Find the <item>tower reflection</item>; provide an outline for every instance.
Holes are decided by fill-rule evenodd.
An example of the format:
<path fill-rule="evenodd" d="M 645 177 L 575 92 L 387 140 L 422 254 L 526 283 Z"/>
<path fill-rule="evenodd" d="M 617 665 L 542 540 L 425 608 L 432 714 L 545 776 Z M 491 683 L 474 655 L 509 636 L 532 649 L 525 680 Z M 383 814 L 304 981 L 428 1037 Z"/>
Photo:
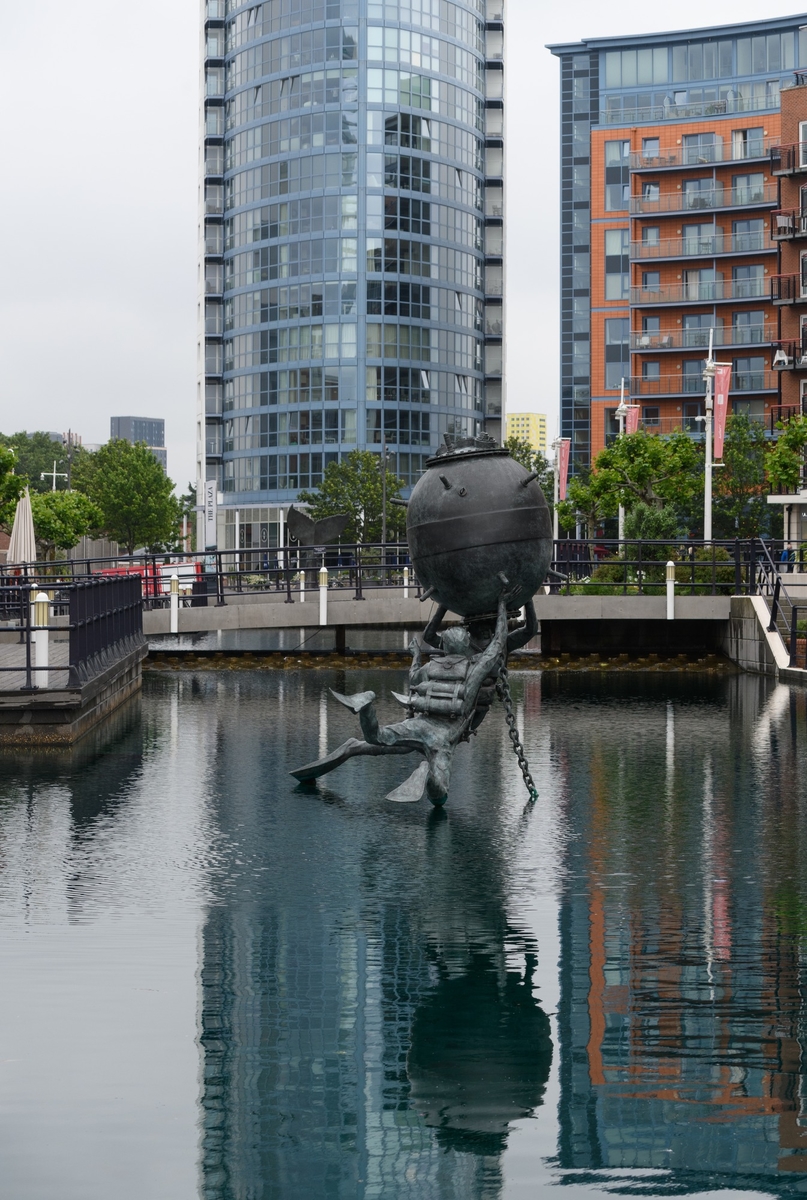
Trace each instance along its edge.
<path fill-rule="evenodd" d="M 211 907 L 202 937 L 201 1002 L 202 1094 L 202 1195 L 208 1200 L 370 1197 L 422 1200 L 493 1200 L 501 1194 L 501 1159 L 511 1122 L 530 1114 L 542 1101 L 551 1059 L 549 1023 L 536 998 L 533 975 L 538 947 L 508 918 L 509 876 L 507 845 L 501 840 L 495 798 L 487 811 L 433 815 L 382 805 L 377 762 L 352 774 L 345 790 L 302 795 L 277 783 L 300 757 L 301 742 L 318 746 L 323 674 L 229 680 L 222 691 L 210 682 L 210 707 L 216 714 L 216 777 L 211 789 L 223 846 L 227 845 L 226 889 Z M 485 755 L 485 775 L 473 783 L 492 799 L 501 791 L 497 750 Z M 265 715 L 270 707 L 274 722 L 271 740 L 265 737 Z"/>

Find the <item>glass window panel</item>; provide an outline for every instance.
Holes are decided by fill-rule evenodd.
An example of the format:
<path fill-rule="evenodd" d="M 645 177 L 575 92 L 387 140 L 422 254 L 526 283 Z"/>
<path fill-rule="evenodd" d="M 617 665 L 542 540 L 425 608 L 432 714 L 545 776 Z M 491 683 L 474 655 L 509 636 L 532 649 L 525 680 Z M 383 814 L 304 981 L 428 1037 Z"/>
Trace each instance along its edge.
<path fill-rule="evenodd" d="M 653 54 L 652 49 L 644 49 L 638 51 L 637 58 L 637 79 L 639 85 L 647 85 L 653 83 Z"/>
<path fill-rule="evenodd" d="M 772 71 L 779 71 L 781 67 L 780 41 L 779 34 L 771 34 L 767 36 L 767 70 Z"/>
<path fill-rule="evenodd" d="M 688 78 L 691 80 L 702 80 L 704 76 L 703 73 L 703 48 L 702 44 L 691 44 L 688 48 Z"/>
<path fill-rule="evenodd" d="M 635 50 L 627 50 L 622 52 L 622 87 L 631 87 L 637 85 L 637 56 Z"/>
<path fill-rule="evenodd" d="M 744 75 L 751 74 L 752 69 L 751 62 L 751 39 L 747 38 L 737 39 L 737 71 L 738 75 Z"/>
<path fill-rule="evenodd" d="M 766 38 L 762 36 L 752 38 L 752 73 L 756 74 L 765 72 L 767 68 L 767 53 Z"/>
<path fill-rule="evenodd" d="M 794 44 L 795 42 L 794 32 L 786 32 L 781 35 L 781 70 L 791 70 L 795 65 L 794 56 L 795 48 Z"/>
<path fill-rule="evenodd" d="M 621 73 L 621 56 L 619 51 L 605 53 L 605 83 L 606 87 L 620 87 L 622 82 Z"/>
<path fill-rule="evenodd" d="M 655 47 L 653 50 L 653 82 L 657 84 L 666 83 L 668 78 L 668 52 L 666 47 Z"/>
<path fill-rule="evenodd" d="M 687 47 L 683 45 L 673 45 L 673 81 L 682 81 L 687 78 L 686 71 L 686 55 Z"/>
<path fill-rule="evenodd" d="M 732 40 L 721 41 L 718 45 L 718 75 L 721 77 L 730 77 L 732 74 Z"/>

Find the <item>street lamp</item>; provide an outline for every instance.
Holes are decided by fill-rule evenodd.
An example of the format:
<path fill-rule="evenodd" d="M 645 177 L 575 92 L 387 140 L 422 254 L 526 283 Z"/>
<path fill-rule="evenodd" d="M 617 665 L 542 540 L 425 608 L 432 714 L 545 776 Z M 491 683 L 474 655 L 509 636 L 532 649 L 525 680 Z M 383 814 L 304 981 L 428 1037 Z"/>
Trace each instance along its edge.
<path fill-rule="evenodd" d="M 714 467 L 725 464 L 713 464 L 712 458 L 713 434 L 712 430 L 713 404 L 713 382 L 718 369 L 731 364 L 716 362 L 713 357 L 713 341 L 714 329 L 710 327 L 708 357 L 703 375 L 706 382 L 705 409 L 705 475 L 704 498 L 704 541 L 708 543 L 712 541 L 712 476 Z"/>
<path fill-rule="evenodd" d="M 623 438 L 625 431 L 625 419 L 628 411 L 628 407 L 625 402 L 625 380 L 622 376 L 620 388 L 620 403 L 614 414 L 619 418 L 619 438 Z M 625 514 L 624 505 L 620 502 L 618 510 L 618 539 L 621 544 L 624 539 L 624 526 Z"/>

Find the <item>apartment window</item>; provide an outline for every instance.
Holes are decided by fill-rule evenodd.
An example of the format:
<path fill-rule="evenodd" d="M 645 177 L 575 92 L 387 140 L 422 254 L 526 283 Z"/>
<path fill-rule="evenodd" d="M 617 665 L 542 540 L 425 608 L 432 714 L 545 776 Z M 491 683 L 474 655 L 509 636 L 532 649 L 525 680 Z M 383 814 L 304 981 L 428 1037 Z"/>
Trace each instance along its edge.
<path fill-rule="evenodd" d="M 615 389 L 620 387 L 622 378 L 627 378 L 630 373 L 630 323 L 628 318 L 615 318 L 605 320 L 605 389 Z"/>
<path fill-rule="evenodd" d="M 660 197 L 660 186 L 658 181 L 644 181 L 642 185 L 642 199 L 647 202 L 657 202 Z"/>
<path fill-rule="evenodd" d="M 764 246 L 765 224 L 763 218 L 755 219 L 734 221 L 732 227 L 732 250 L 736 252 L 749 252 L 761 250 Z"/>
<path fill-rule="evenodd" d="M 683 319 L 682 343 L 684 347 L 696 347 L 709 346 L 709 331 L 715 326 L 715 319 L 711 313 L 697 314 L 686 314 Z"/>
<path fill-rule="evenodd" d="M 722 140 L 718 138 L 714 132 L 705 132 L 683 136 L 683 162 L 688 165 L 711 163 L 722 159 Z"/>
<path fill-rule="evenodd" d="M 660 361 L 643 361 L 642 366 L 642 379 L 645 381 L 658 381 L 660 378 Z"/>
<path fill-rule="evenodd" d="M 703 377 L 703 373 L 706 365 L 706 359 L 701 359 L 697 360 L 687 360 L 682 363 L 682 390 L 686 393 L 699 392 L 703 392 L 705 388 L 705 382 Z"/>
<path fill-rule="evenodd" d="M 705 431 L 704 430 L 703 422 L 705 405 L 703 401 L 688 401 L 683 403 L 683 428 L 685 432 L 693 434 Z"/>
<path fill-rule="evenodd" d="M 734 204 L 740 204 L 760 203 L 764 197 L 764 176 L 762 172 L 752 174 L 736 175 L 732 177 L 732 184 L 734 192 Z"/>
<path fill-rule="evenodd" d="M 656 226 L 645 226 L 642 230 L 642 245 L 648 247 L 660 245 L 660 227 Z"/>
<path fill-rule="evenodd" d="M 654 293 L 660 293 L 660 271 L 644 271 L 642 274 L 642 286 L 643 290 Z"/>
<path fill-rule="evenodd" d="M 605 299 L 610 300 L 626 299 L 629 295 L 629 229 L 605 230 Z"/>
<path fill-rule="evenodd" d="M 709 177 L 691 180 L 685 181 L 683 189 L 684 208 L 689 210 L 713 207 L 720 202 L 719 192 L 720 187 Z"/>
<path fill-rule="evenodd" d="M 753 264 L 749 265 L 737 266 L 732 269 L 733 294 L 734 298 L 739 299 L 758 297 L 764 294 L 764 267 L 760 264 Z"/>
<path fill-rule="evenodd" d="M 709 267 L 697 270 L 683 271 L 684 291 L 685 298 L 691 301 L 709 301 L 722 298 L 722 274 Z"/>
<path fill-rule="evenodd" d="M 764 150 L 764 130 L 762 126 L 732 131 L 732 156 L 736 160 L 762 157 Z"/>
<path fill-rule="evenodd" d="M 629 163 L 630 145 L 629 141 L 605 141 L 605 211 L 617 211 L 627 209 L 629 200 Z"/>
<path fill-rule="evenodd" d="M 657 136 L 652 138 L 642 138 L 642 157 L 646 159 L 658 158 L 660 153 L 660 140 Z"/>
<path fill-rule="evenodd" d="M 800 294 L 803 296 L 807 296 L 807 252 L 802 252 L 800 256 Z"/>
<path fill-rule="evenodd" d="M 656 316 L 642 316 L 642 324 L 641 333 L 638 340 L 639 348 L 652 347 L 665 344 L 660 339 L 660 317 Z"/>
<path fill-rule="evenodd" d="M 735 312 L 732 316 L 732 343 L 741 345 L 745 344 L 760 343 L 764 341 L 764 310 Z"/>
<path fill-rule="evenodd" d="M 807 165 L 807 122 L 801 121 L 799 124 L 799 165 L 803 167 Z"/>
<path fill-rule="evenodd" d="M 734 359 L 734 367 L 732 375 L 732 389 L 739 391 L 758 391 L 764 388 L 765 382 L 765 358 L 760 356 L 738 358 Z"/>
<path fill-rule="evenodd" d="M 642 417 L 645 427 L 660 427 L 661 422 L 660 415 L 660 408 L 657 406 L 644 406 L 642 410 Z"/>
<path fill-rule="evenodd" d="M 718 251 L 716 244 L 716 227 L 710 223 L 684 225 L 682 229 L 682 254 L 695 256 L 712 254 Z"/>

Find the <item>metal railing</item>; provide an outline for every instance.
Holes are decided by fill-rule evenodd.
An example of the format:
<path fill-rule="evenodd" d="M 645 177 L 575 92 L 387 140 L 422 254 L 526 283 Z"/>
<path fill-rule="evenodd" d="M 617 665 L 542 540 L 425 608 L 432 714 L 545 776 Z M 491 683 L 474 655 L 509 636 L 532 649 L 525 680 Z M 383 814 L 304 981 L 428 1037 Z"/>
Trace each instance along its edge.
<path fill-rule="evenodd" d="M 630 213 L 635 214 L 653 214 L 671 212 L 703 211 L 712 209 L 754 207 L 776 203 L 778 199 L 778 189 L 776 184 L 761 184 L 757 185 L 745 185 L 733 188 L 717 186 L 702 190 L 681 190 L 652 195 L 634 196 L 630 198 Z"/>
<path fill-rule="evenodd" d="M 37 691 L 44 676 L 48 691 L 78 687 L 96 677 L 129 653 L 144 646 L 142 627 L 143 599 L 141 577 L 133 575 L 109 579 L 98 575 L 67 581 L 34 568 L 18 581 L 0 583 L 0 627 L 10 640 L 3 641 L 0 659 L 0 691 Z M 52 658 L 44 663 L 37 661 L 37 646 L 42 644 L 37 634 L 68 636 L 68 653 L 64 662 Z M 47 622 L 38 624 L 36 597 L 41 593 L 48 595 Z M 56 687 L 49 681 L 53 675 L 66 677 L 66 683 Z M 23 682 L 12 685 L 17 677 Z"/>
<path fill-rule="evenodd" d="M 685 257 L 711 257 L 721 255 L 775 251 L 776 247 L 768 230 L 751 233 L 725 234 L 718 232 L 704 236 L 690 236 L 668 239 L 661 239 L 654 243 L 633 240 L 630 245 L 630 256 L 632 260 L 639 261 Z"/>
<path fill-rule="evenodd" d="M 619 105 L 608 106 L 608 99 L 606 95 L 606 107 L 600 111 L 600 123 L 604 125 L 616 125 L 625 126 L 637 123 L 655 123 L 759 111 L 779 111 L 779 98 L 777 93 L 775 100 L 769 96 L 732 96 L 718 99 L 675 104 L 668 100 L 660 104 L 639 106 L 622 102 L 623 98 L 619 97 Z"/>
<path fill-rule="evenodd" d="M 631 351 L 646 351 L 708 348 L 710 329 L 684 329 L 678 327 L 650 333 L 646 332 L 632 332 L 630 336 Z M 774 342 L 778 335 L 777 327 L 771 323 L 767 325 L 731 326 L 717 326 L 713 331 L 714 337 L 713 346 L 735 346 L 768 345 Z"/>
<path fill-rule="evenodd" d="M 775 240 L 781 240 L 807 237 L 807 215 L 796 208 L 790 209 L 778 209 L 770 212 L 770 228 L 771 238 Z"/>
<path fill-rule="evenodd" d="M 772 173 L 777 175 L 793 173 L 798 171 L 807 170 L 807 142 L 795 142 L 797 143 L 775 145 L 770 148 L 770 164 Z"/>
<path fill-rule="evenodd" d="M 769 292 L 768 279 L 761 276 L 757 278 L 730 280 L 696 280 L 674 284 L 651 287 L 630 287 L 630 304 L 644 307 L 659 304 L 704 303 L 720 301 L 759 299 L 767 299 Z"/>
<path fill-rule="evenodd" d="M 634 151 L 630 153 L 630 168 L 635 171 L 651 171 L 690 166 L 701 166 L 706 164 L 739 162 L 768 157 L 775 140 L 762 137 L 736 143 L 719 139 L 710 145 L 684 145 L 666 148 L 655 154 L 647 154 L 643 151 Z"/>
<path fill-rule="evenodd" d="M 632 377 L 630 381 L 630 392 L 632 396 L 658 396 L 701 395 L 705 392 L 702 370 L 696 374 L 661 375 L 656 378 Z M 731 381 L 732 391 L 755 392 L 777 390 L 777 372 L 770 370 L 745 372 L 734 372 Z"/>
<path fill-rule="evenodd" d="M 803 286 L 801 276 L 797 274 L 773 275 L 770 280 L 770 300 L 776 304 L 799 303 L 807 303 L 807 287 Z"/>

